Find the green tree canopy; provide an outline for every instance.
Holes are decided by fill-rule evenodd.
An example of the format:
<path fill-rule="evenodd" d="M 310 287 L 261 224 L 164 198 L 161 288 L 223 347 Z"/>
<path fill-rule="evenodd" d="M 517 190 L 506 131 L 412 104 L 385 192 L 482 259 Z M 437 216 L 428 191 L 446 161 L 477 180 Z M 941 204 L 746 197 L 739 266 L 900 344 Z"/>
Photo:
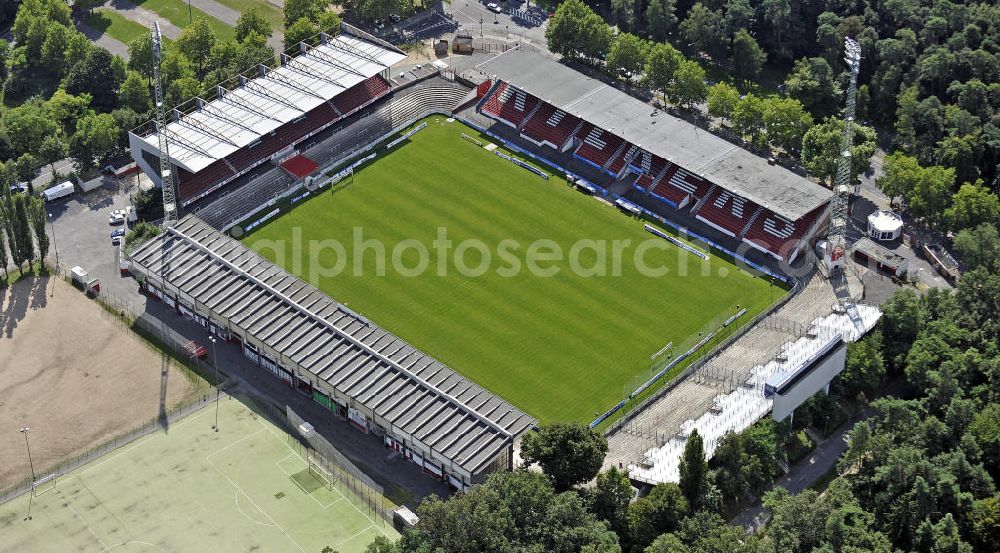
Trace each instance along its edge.
<path fill-rule="evenodd" d="M 680 23 L 679 30 L 681 37 L 698 51 L 703 52 L 717 59 L 724 57 L 728 44 L 724 32 L 722 13 L 718 10 L 712 10 L 702 2 L 698 2 L 691 7 L 686 18 Z"/>
<path fill-rule="evenodd" d="M 139 113 L 146 113 L 152 108 L 152 102 L 148 82 L 146 78 L 136 71 L 129 71 L 119 90 L 119 101 L 121 105 Z"/>
<path fill-rule="evenodd" d="M 963 184 L 951 199 L 951 206 L 944 211 L 943 219 L 951 230 L 959 230 L 972 228 L 984 223 L 997 223 L 1000 219 L 1000 198 L 980 182 Z"/>
<path fill-rule="evenodd" d="M 684 59 L 682 54 L 678 50 L 668 43 L 658 43 L 652 45 L 648 53 L 645 65 L 645 73 L 651 88 L 665 94 L 673 80 L 677 68 Z"/>
<path fill-rule="evenodd" d="M 996 266 L 1000 264 L 1000 236 L 996 225 L 984 222 L 974 228 L 959 231 L 954 240 L 954 245 L 962 260 L 972 268 Z"/>
<path fill-rule="evenodd" d="M 286 27 L 285 32 L 284 44 L 286 49 L 292 48 L 299 43 L 307 40 L 319 32 L 316 24 L 305 16 L 298 19 L 295 23 L 290 26 Z"/>
<path fill-rule="evenodd" d="M 65 85 L 66 92 L 74 95 L 89 94 L 92 98 L 92 104 L 95 109 L 105 112 L 113 110 L 117 105 L 119 87 L 125 76 L 125 66 L 123 60 L 114 56 L 104 48 L 96 47 L 91 49 L 84 61 L 76 63 L 66 76 Z"/>
<path fill-rule="evenodd" d="M 760 73 L 767 58 L 767 53 L 759 46 L 757 42 L 746 29 L 740 29 L 735 35 L 732 41 L 732 57 L 735 73 L 739 76 L 745 79 L 755 79 Z"/>
<path fill-rule="evenodd" d="M 266 38 L 272 36 L 273 32 L 269 22 L 254 8 L 250 8 L 242 12 L 235 25 L 235 37 L 238 42 L 242 42 L 252 31 Z"/>
<path fill-rule="evenodd" d="M 97 114 L 83 117 L 78 121 L 76 131 L 70 143 L 70 153 L 80 166 L 85 169 L 94 167 L 113 154 L 119 143 L 119 136 L 121 132 L 113 116 L 109 114 Z"/>
<path fill-rule="evenodd" d="M 212 52 L 212 48 L 217 41 L 213 30 L 205 17 L 199 17 L 186 27 L 182 31 L 176 42 L 177 48 L 195 65 L 197 73 L 201 74 L 204 70 Z"/>
<path fill-rule="evenodd" d="M 844 122 L 835 118 L 828 118 L 822 123 L 811 127 L 805 134 L 802 141 L 802 152 L 801 157 L 803 165 L 810 174 L 833 183 L 837 170 L 837 162 L 841 154 L 841 146 Z M 851 183 L 855 180 L 860 173 L 868 169 L 871 158 L 877 146 L 877 136 L 873 128 L 854 123 L 855 128 L 853 145 L 851 149 Z"/>
<path fill-rule="evenodd" d="M 707 85 L 705 81 L 706 75 L 700 65 L 693 61 L 684 60 L 679 63 L 668 91 L 668 96 L 681 107 L 688 108 L 694 104 L 702 102 L 707 98 Z"/>
<path fill-rule="evenodd" d="M 679 486 L 687 501 L 690 506 L 697 508 L 706 484 L 707 465 L 703 441 L 698 431 L 693 430 L 687 440 L 679 465 L 679 473 L 680 477 Z"/>
<path fill-rule="evenodd" d="M 642 73 L 648 54 L 649 46 L 648 42 L 630 33 L 622 33 L 617 36 L 612 44 L 606 60 L 608 71 L 616 77 L 627 81 Z"/>
<path fill-rule="evenodd" d="M 707 106 L 708 112 L 711 116 L 726 119 L 730 118 L 736 105 L 740 100 L 740 93 L 736 88 L 729 84 L 724 82 L 720 82 L 708 88 L 707 95 Z"/>
<path fill-rule="evenodd" d="M 817 117 L 834 114 L 843 103 L 840 89 L 837 84 L 833 70 L 827 61 L 822 58 L 803 58 L 796 61 L 792 71 L 785 80 L 785 85 L 789 96 L 800 101 L 810 113 Z"/>
<path fill-rule="evenodd" d="M 522 456 L 529 463 L 538 463 L 558 491 L 566 490 L 577 484 L 591 480 L 597 475 L 608 449 L 604 436 L 580 423 L 551 423 L 542 425 L 539 431 L 526 434 L 522 440 Z"/>

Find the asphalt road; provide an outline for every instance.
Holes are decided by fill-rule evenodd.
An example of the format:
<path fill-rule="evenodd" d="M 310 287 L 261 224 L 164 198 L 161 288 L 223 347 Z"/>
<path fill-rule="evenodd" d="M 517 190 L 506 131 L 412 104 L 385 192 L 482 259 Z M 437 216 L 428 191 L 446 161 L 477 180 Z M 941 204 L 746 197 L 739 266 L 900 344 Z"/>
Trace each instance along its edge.
<path fill-rule="evenodd" d="M 513 0 L 496 0 L 502 7 L 502 13 L 497 14 L 487 9 L 486 4 L 475 0 L 454 0 L 449 4 L 444 4 L 444 10 L 451 15 L 458 23 L 462 31 L 468 32 L 476 36 L 515 37 L 540 47 L 544 50 L 547 43 L 545 36 L 546 23 L 542 21 L 536 21 L 540 24 L 511 17 L 510 12 L 514 10 L 527 7 L 527 3 L 520 3 Z"/>

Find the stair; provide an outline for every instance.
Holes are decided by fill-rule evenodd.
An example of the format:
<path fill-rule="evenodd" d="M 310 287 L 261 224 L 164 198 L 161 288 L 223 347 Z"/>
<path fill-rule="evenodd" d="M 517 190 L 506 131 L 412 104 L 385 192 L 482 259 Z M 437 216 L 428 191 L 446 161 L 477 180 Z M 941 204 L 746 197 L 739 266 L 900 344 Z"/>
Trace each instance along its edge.
<path fill-rule="evenodd" d="M 631 146 L 632 145 L 624 140 L 622 143 L 616 150 L 608 159 L 602 167 L 603 170 L 607 170 L 608 166 L 613 163 L 627 146 Z"/>
<path fill-rule="evenodd" d="M 546 104 L 543 102 L 538 102 L 534 109 L 523 119 L 521 123 L 517 128 L 518 132 L 521 132 L 522 130 L 536 113 Z M 523 104 L 521 107 L 523 108 Z"/>
<path fill-rule="evenodd" d="M 712 196 L 714 192 L 719 186 L 713 184 L 707 193 L 701 198 L 697 202 L 691 209 L 691 214 L 696 215 L 698 211 L 708 200 Z"/>
<path fill-rule="evenodd" d="M 737 235 L 738 239 L 743 239 L 745 235 L 755 221 L 764 211 L 764 207 L 759 207 L 749 219 L 745 225 Z"/>

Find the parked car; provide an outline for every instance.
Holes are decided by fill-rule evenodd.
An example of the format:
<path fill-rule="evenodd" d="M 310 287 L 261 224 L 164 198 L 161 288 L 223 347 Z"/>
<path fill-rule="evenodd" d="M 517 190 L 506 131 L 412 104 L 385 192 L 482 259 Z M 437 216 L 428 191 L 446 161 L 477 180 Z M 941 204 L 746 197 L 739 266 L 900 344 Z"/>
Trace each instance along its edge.
<path fill-rule="evenodd" d="M 502 7 L 498 4 L 494 2 L 492 2 L 486 5 L 489 10 L 499 14 L 500 13 L 502 13 Z"/>
<path fill-rule="evenodd" d="M 124 223 L 126 214 L 125 210 L 113 210 L 108 219 L 109 225 L 120 225 Z"/>
<path fill-rule="evenodd" d="M 113 245 L 118 245 L 119 243 L 126 233 L 125 229 L 119 228 L 111 232 L 111 240 Z"/>
<path fill-rule="evenodd" d="M 402 19 L 400 15 L 396 14 L 391 14 L 389 17 L 392 22 L 395 23 L 399 23 Z"/>
<path fill-rule="evenodd" d="M 11 194 L 15 194 L 25 192 L 27 192 L 28 188 L 28 182 L 19 182 L 11 185 L 10 190 Z"/>

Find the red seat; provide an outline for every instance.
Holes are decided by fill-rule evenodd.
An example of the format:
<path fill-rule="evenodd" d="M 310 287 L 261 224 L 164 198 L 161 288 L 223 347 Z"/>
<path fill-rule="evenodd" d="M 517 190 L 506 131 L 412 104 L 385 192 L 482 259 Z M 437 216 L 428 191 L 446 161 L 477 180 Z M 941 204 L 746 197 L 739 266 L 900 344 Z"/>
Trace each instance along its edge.
<path fill-rule="evenodd" d="M 569 140 L 572 133 L 580 122 L 579 118 L 557 109 L 552 105 L 544 103 L 527 122 L 522 129 L 522 134 L 528 138 L 538 143 L 546 143 L 560 150 L 564 144 Z"/>
<path fill-rule="evenodd" d="M 537 98 L 502 81 L 492 95 L 483 105 L 481 111 L 485 114 L 509 124 L 517 128 L 541 101 Z"/>
<path fill-rule="evenodd" d="M 696 214 L 697 218 L 713 226 L 719 230 L 731 236 L 737 236 L 759 208 L 756 204 L 742 197 L 720 188 L 716 188 Z"/>
<path fill-rule="evenodd" d="M 615 153 L 624 141 L 616 136 L 597 127 L 591 127 L 588 133 L 583 136 L 582 143 L 575 153 L 580 157 L 602 167 L 607 163 L 609 158 Z M 576 134 L 579 137 L 581 133 Z"/>
<path fill-rule="evenodd" d="M 745 236 L 745 241 L 762 248 L 779 257 L 783 258 L 795 243 L 799 241 L 812 226 L 821 214 L 826 206 L 825 205 L 816 209 L 794 222 L 787 219 L 770 211 L 766 211 L 753 222 Z"/>
<path fill-rule="evenodd" d="M 387 93 L 390 87 L 381 77 L 376 75 L 357 84 L 342 92 L 333 99 L 333 104 L 344 117 L 363 107 Z"/>
<path fill-rule="evenodd" d="M 235 175 L 223 160 L 217 160 L 202 170 L 196 173 L 192 173 L 180 167 L 176 168 L 178 194 L 182 200 L 189 200 L 197 197 L 222 181 Z"/>

